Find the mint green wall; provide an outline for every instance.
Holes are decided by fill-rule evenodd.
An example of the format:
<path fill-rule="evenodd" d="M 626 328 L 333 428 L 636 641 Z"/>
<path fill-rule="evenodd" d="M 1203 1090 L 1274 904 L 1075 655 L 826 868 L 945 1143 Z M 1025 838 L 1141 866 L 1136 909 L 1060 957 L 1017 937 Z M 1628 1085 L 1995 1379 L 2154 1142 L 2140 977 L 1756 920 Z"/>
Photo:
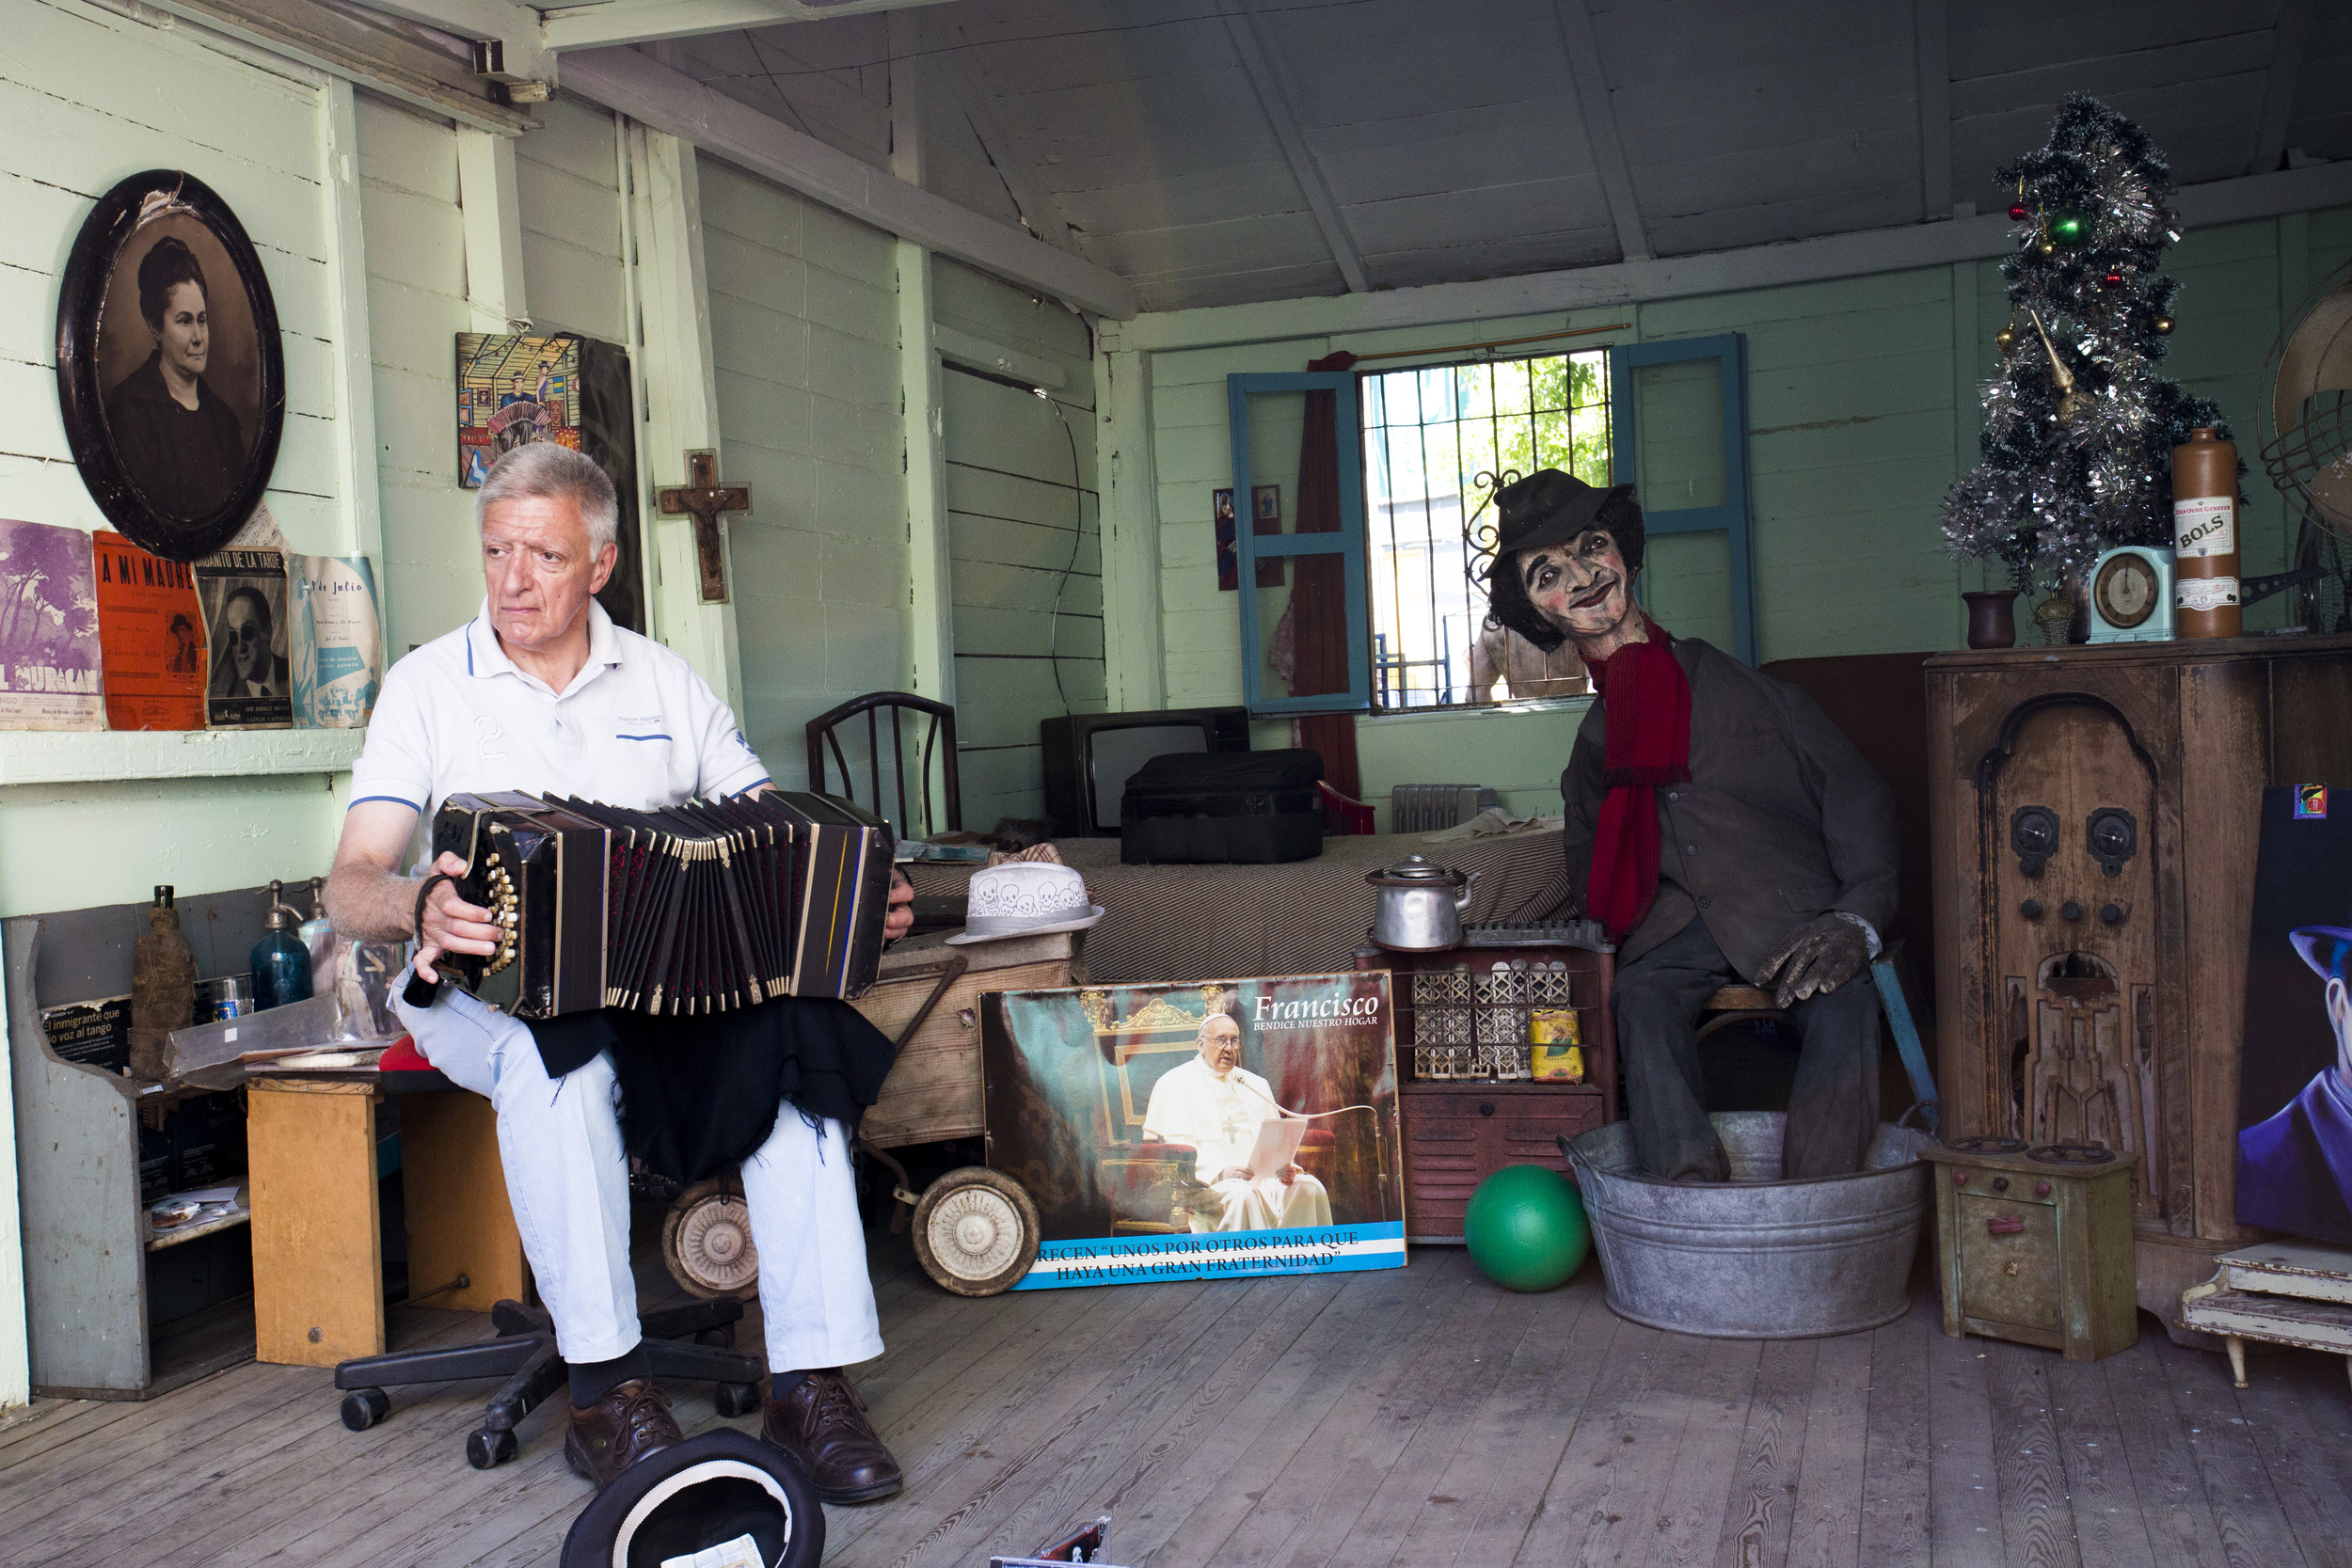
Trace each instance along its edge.
<path fill-rule="evenodd" d="M 707 156 L 698 165 L 724 477 L 754 487 L 754 511 L 728 522 L 746 736 L 781 784 L 799 788 L 805 776 L 803 724 L 847 698 L 897 685 L 907 610 L 906 535 L 893 243 L 889 236 Z"/>
<path fill-rule="evenodd" d="M 934 260 L 934 319 L 939 325 L 1022 353 L 1063 371 L 1065 380 L 1047 399 L 946 367 L 942 378 L 961 800 L 965 827 L 983 831 L 1002 817 L 1033 818 L 1043 815 L 1039 721 L 1066 712 L 1101 711 L 1104 705 L 1103 602 L 1091 347 L 1085 323 L 1060 306 L 945 258 Z"/>
<path fill-rule="evenodd" d="M 1762 657 L 1772 659 L 1960 647 L 1963 630 L 1960 590 L 1980 586 L 1981 572 L 1943 553 L 1938 516 L 1945 488 L 1977 458 L 1978 383 L 1989 372 L 2007 309 L 1996 265 L 1988 261 L 1581 312 L 1571 324 L 1552 315 L 1153 354 L 1150 358 L 1168 700 L 1173 705 L 1240 700 L 1237 596 L 1215 591 L 1210 491 L 1231 482 L 1224 377 L 1235 372 L 1293 371 L 1339 347 L 1360 353 L 1447 345 L 1623 322 L 1629 329 L 1563 342 L 1573 348 L 1739 332 L 1747 335 L 1750 458 Z M 2352 251 L 2352 208 L 2193 231 L 2168 255 L 2167 270 L 2181 281 L 2168 372 L 2225 408 L 2249 464 L 2244 572 L 2280 571 L 2292 542 L 2283 506 L 2260 471 L 2254 402 L 2280 319 Z M 1472 781 L 1499 787 L 1516 810 L 1558 810 L 1557 780 L 1583 705 L 1571 702 L 1521 712 L 1359 718 L 1357 737 L 1366 795 L 1382 807 L 1393 784 Z M 1653 614 L 1677 632 L 1729 641 L 1724 546 L 1720 535 L 1653 540 L 1646 585 Z M 2280 625 L 2282 598 L 2249 610 L 2251 627 Z M 1261 745 L 1279 743 L 1282 726 L 1259 724 Z M 1686 397 L 1685 419 L 1706 416 Z"/>

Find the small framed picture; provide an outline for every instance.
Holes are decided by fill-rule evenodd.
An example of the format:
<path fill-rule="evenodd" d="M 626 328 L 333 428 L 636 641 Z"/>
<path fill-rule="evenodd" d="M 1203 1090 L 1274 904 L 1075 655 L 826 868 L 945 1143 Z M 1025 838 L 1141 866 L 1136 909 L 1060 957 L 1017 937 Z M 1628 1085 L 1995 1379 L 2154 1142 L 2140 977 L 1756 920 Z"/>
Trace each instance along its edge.
<path fill-rule="evenodd" d="M 1235 592 L 1238 588 L 1238 547 L 1233 489 L 1227 487 L 1213 490 L 1213 512 L 1216 534 L 1217 584 L 1219 592 Z"/>
<path fill-rule="evenodd" d="M 1260 536 L 1282 533 L 1281 487 L 1278 483 L 1252 486 L 1253 533 Z M 1280 587 L 1286 583 L 1286 559 L 1279 557 L 1259 559 L 1256 567 L 1256 585 L 1260 587 Z"/>
<path fill-rule="evenodd" d="M 260 257 L 234 213 L 204 182 L 183 171 L 160 169 L 132 175 L 101 197 L 74 240 L 60 289 L 56 368 L 63 424 L 79 474 L 107 521 L 136 545 L 171 562 L 188 562 L 212 554 L 242 529 L 266 487 L 278 449 L 287 400 L 279 322 Z"/>

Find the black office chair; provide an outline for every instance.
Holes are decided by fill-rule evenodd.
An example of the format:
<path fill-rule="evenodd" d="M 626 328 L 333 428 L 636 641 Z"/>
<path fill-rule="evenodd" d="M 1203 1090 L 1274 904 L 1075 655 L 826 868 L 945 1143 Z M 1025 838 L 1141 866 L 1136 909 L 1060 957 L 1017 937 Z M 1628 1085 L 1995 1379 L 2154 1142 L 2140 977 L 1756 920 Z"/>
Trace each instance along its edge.
<path fill-rule="evenodd" d="M 463 1346 L 391 1353 L 345 1360 L 335 1369 L 334 1387 L 346 1392 L 340 1410 L 345 1427 L 363 1433 L 390 1414 L 389 1387 L 497 1377 L 505 1380 L 485 1406 L 484 1424 L 466 1438 L 467 1458 L 475 1469 L 487 1469 L 516 1457 L 519 1445 L 514 1431 L 533 1407 L 567 1384 L 568 1369 L 558 1351 L 551 1317 L 542 1308 L 504 1299 L 492 1306 L 493 1340 Z M 722 1417 L 739 1417 L 760 1408 L 765 1359 L 732 1350 L 734 1324 L 743 1317 L 742 1301 L 729 1295 L 641 1315 L 644 1354 L 650 1373 L 657 1378 L 709 1381 L 715 1385 L 714 1402 Z M 430 1066 L 405 1038 L 386 1053 L 380 1072 L 383 1086 L 390 1093 L 464 1092 Z"/>

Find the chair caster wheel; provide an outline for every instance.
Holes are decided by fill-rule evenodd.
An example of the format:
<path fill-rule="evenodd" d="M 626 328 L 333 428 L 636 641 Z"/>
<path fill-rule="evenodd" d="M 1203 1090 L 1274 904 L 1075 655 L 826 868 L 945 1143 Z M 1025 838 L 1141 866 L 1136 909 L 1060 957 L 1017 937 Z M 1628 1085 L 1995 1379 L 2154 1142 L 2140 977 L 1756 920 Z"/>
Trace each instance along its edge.
<path fill-rule="evenodd" d="M 759 1385 L 753 1383 L 720 1383 L 714 1386 L 714 1403 L 719 1415 L 728 1418 L 755 1413 L 761 1408 L 762 1399 Z"/>
<path fill-rule="evenodd" d="M 469 1433 L 465 1446 L 469 1465 L 478 1470 L 486 1470 L 514 1458 L 518 1450 L 518 1443 L 513 1432 L 482 1429 Z"/>
<path fill-rule="evenodd" d="M 701 1345 L 719 1348 L 731 1348 L 736 1342 L 735 1326 L 731 1323 L 718 1325 L 699 1331 L 694 1336 L 694 1342 Z"/>
<path fill-rule="evenodd" d="M 356 1433 L 366 1431 L 385 1418 L 390 1412 L 390 1402 L 386 1391 L 378 1387 L 368 1387 L 347 1393 L 341 1404 L 341 1418 L 347 1429 Z"/>

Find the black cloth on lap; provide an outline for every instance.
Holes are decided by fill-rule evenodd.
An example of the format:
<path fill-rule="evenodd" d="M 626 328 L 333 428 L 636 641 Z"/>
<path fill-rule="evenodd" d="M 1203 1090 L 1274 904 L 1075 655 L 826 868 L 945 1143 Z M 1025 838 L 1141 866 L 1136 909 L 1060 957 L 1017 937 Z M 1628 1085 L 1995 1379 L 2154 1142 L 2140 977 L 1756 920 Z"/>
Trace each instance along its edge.
<path fill-rule="evenodd" d="M 808 1116 L 840 1120 L 853 1138 L 864 1111 L 875 1102 L 896 1055 L 893 1042 L 851 1006 L 838 1000 L 787 997 L 729 1013 L 696 1017 L 652 1016 L 618 1008 L 529 1022 L 549 1078 L 559 1078 L 608 1051 L 615 1066 L 624 1146 L 653 1171 L 689 1185 L 746 1159 L 765 1142 L 787 1103 Z"/>

